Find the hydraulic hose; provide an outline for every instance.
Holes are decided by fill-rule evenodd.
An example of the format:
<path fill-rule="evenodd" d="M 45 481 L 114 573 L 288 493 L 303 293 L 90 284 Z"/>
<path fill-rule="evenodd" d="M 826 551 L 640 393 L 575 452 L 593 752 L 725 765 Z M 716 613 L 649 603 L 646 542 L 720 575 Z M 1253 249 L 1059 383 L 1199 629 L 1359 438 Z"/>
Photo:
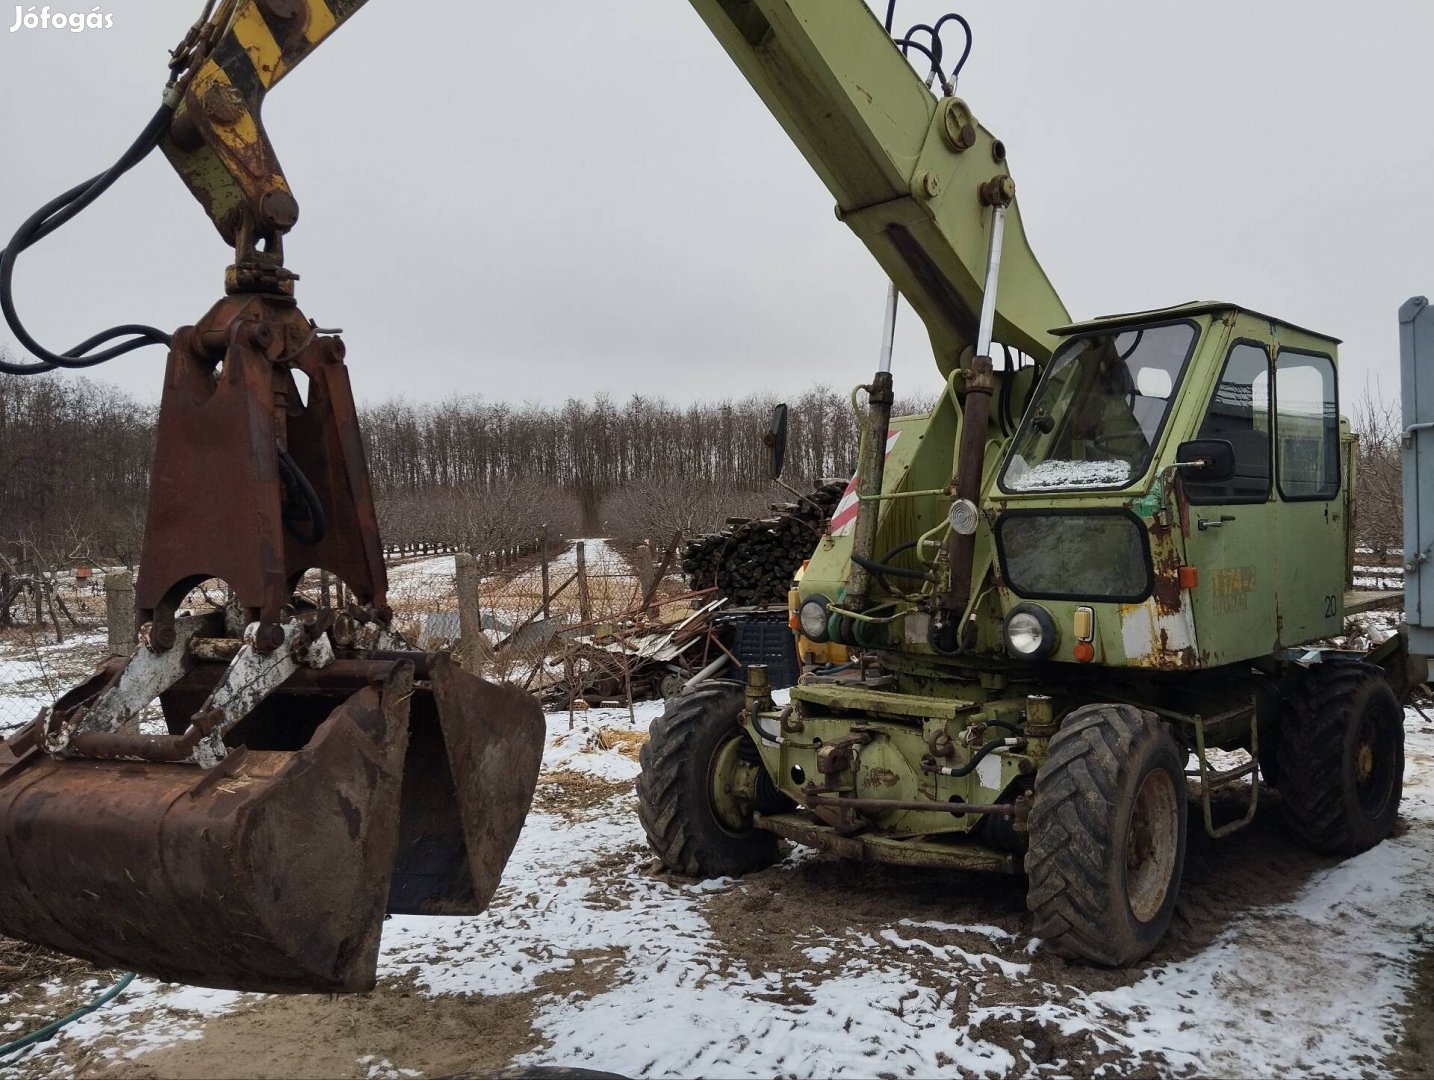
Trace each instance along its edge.
<path fill-rule="evenodd" d="M 277 448 L 278 464 L 286 498 L 282 516 L 286 528 L 297 541 L 306 545 L 314 545 L 322 540 L 327 530 L 326 516 L 317 494 L 311 483 L 284 447 L 280 444 Z M 301 517 L 293 512 L 295 505 L 302 503 L 307 517 Z"/>
<path fill-rule="evenodd" d="M 95 201 L 122 176 L 147 156 L 159 143 L 173 115 L 174 106 L 167 100 L 149 121 L 137 139 L 111 168 L 72 188 L 48 202 L 23 223 L 0 254 L 0 313 L 20 344 L 38 358 L 38 362 L 22 363 L 0 360 L 0 372 L 19 375 L 40 373 L 60 368 L 86 368 L 153 344 L 170 345 L 171 334 L 143 323 L 121 325 L 96 333 L 63 353 L 54 353 L 40 345 L 23 325 L 14 306 L 13 281 L 15 265 L 20 254 L 67 223 Z"/>
<path fill-rule="evenodd" d="M 924 581 L 928 580 L 925 572 L 889 566 L 857 555 L 851 555 L 852 561 L 876 575 L 882 576 L 887 575 Z"/>
<path fill-rule="evenodd" d="M 871 560 L 856 554 L 851 555 L 852 562 L 868 571 L 878 583 L 891 595 L 899 595 L 899 591 L 893 587 L 887 579 L 887 575 L 928 582 L 927 574 L 923 571 L 917 571 L 891 566 L 890 561 L 902 553 L 916 547 L 917 542 L 913 540 L 899 545 L 889 551 L 879 560 Z"/>
<path fill-rule="evenodd" d="M 937 772 L 944 776 L 958 778 L 968 775 L 975 770 L 982 760 L 995 750 L 1018 745 L 1024 745 L 1025 739 L 1010 739 L 1002 737 L 991 740 L 983 745 L 965 765 L 955 768 L 949 768 L 934 766 L 928 767 L 928 771 Z"/>

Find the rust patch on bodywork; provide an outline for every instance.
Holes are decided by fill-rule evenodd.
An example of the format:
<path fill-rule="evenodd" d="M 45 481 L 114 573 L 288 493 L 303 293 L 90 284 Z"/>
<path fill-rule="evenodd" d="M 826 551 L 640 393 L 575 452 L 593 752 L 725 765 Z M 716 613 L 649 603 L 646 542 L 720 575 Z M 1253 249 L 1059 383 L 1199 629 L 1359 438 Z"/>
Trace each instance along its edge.
<path fill-rule="evenodd" d="M 1160 664 L 1161 668 L 1168 667 L 1175 669 L 1192 669 L 1199 667 L 1199 660 L 1197 650 L 1192 646 L 1186 646 L 1179 648 L 1172 648 L 1169 639 L 1169 631 L 1165 628 L 1160 628 L 1158 636 L 1158 651 L 1162 659 L 1173 662 Z"/>
<path fill-rule="evenodd" d="M 1153 569 L 1153 580 L 1152 593 L 1158 614 L 1167 615 L 1180 611 L 1182 604 L 1181 571 L 1185 562 L 1180 547 L 1175 541 L 1174 530 L 1168 523 L 1153 522 L 1149 527 Z"/>
<path fill-rule="evenodd" d="M 1122 605 L 1120 610 L 1122 642 L 1128 663 L 1134 667 L 1168 671 L 1199 669 L 1200 663 L 1193 627 L 1188 610 L 1163 611 L 1153 598 L 1140 604 Z"/>
<path fill-rule="evenodd" d="M 1179 611 L 1182 605 L 1180 573 L 1183 563 L 1181 556 L 1168 539 L 1163 543 L 1152 533 L 1152 541 L 1154 560 L 1154 579 L 1152 592 L 1158 614 L 1169 614 Z"/>

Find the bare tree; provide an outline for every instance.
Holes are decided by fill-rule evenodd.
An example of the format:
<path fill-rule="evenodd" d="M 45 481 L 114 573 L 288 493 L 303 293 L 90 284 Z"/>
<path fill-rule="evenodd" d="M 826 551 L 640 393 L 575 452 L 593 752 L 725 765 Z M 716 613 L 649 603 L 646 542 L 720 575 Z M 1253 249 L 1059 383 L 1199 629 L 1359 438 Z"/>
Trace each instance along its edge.
<path fill-rule="evenodd" d="M 774 494 L 769 484 L 747 487 L 687 482 L 680 478 L 649 478 L 634 480 L 613 494 L 605 507 L 609 535 L 631 543 L 651 541 L 664 547 L 675 530 L 687 536 L 716 531 L 730 517 L 750 517 L 765 513 Z"/>
<path fill-rule="evenodd" d="M 1376 564 L 1383 564 L 1389 553 L 1401 551 L 1403 542 L 1403 502 L 1401 456 L 1402 444 L 1402 423 L 1396 406 L 1381 399 L 1367 386 L 1365 392 L 1355 404 L 1351 425 L 1358 435 L 1355 487 L 1356 497 L 1356 544 L 1369 549 Z"/>

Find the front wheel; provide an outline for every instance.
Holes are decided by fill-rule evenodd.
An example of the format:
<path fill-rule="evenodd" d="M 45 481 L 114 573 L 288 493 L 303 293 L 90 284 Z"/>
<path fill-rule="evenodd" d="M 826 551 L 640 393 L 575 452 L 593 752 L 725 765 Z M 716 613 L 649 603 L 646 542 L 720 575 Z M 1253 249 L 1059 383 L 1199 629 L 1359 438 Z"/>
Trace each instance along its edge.
<path fill-rule="evenodd" d="M 1026 866 L 1029 877 L 1028 906 L 1035 916 L 1034 932 L 1054 953 L 1111 967 L 1128 966 L 1146 957 L 1161 940 L 1171 921 L 1180 884 L 1187 837 L 1187 801 L 1182 754 L 1163 723 L 1131 705 L 1087 705 L 1071 713 L 1055 737 L 1035 783 Z"/>
<path fill-rule="evenodd" d="M 744 699 L 743 687 L 737 683 L 712 681 L 674 699 L 653 726 L 640 754 L 641 773 L 637 782 L 639 816 L 652 849 L 668 869 L 690 877 L 736 876 L 771 865 L 779 855 L 777 836 L 753 827 L 753 811 L 761 807 L 767 789 L 756 747 L 740 724 Z"/>

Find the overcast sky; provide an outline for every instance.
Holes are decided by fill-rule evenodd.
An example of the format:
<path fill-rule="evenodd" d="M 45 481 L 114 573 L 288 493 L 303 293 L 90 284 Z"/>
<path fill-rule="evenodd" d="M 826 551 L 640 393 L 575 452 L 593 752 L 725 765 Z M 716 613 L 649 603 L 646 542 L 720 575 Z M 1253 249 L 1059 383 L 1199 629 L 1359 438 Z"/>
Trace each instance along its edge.
<path fill-rule="evenodd" d="M 877 357 L 885 279 L 860 243 L 832 217 L 832 199 L 684 0 L 373 0 L 268 98 L 264 117 L 303 214 L 285 249 L 305 312 L 323 326 L 343 326 L 357 397 L 434 400 L 459 391 L 518 402 L 641 392 L 679 401 L 798 391 L 819 380 L 843 388 L 868 378 Z M 1427 0 L 1387 0 L 1359 7 L 1307 0 L 1041 3 L 967 0 L 977 41 L 958 90 L 982 122 L 1006 142 L 1028 235 L 1048 274 L 1077 318 L 1211 297 L 1236 301 L 1341 338 L 1345 401 L 1376 381 L 1391 399 L 1397 388 L 1397 308 L 1409 295 L 1434 289 L 1434 141 L 1428 133 L 1434 5 Z M 0 5 L 0 228 L 6 237 L 38 204 L 117 158 L 157 105 L 167 53 L 199 10 L 198 0 L 101 0 L 114 28 L 83 33 L 10 31 L 16 8 Z M 22 260 L 17 293 L 33 333 L 60 349 L 113 322 L 194 323 L 221 293 L 227 249 L 158 153 L 84 215 Z M 921 326 L 908 317 L 897 331 L 897 392 L 937 385 Z M 147 400 L 157 398 L 164 355 L 148 348 L 92 372 Z M 901 23 L 942 14 L 941 3 L 902 0 Z"/>

